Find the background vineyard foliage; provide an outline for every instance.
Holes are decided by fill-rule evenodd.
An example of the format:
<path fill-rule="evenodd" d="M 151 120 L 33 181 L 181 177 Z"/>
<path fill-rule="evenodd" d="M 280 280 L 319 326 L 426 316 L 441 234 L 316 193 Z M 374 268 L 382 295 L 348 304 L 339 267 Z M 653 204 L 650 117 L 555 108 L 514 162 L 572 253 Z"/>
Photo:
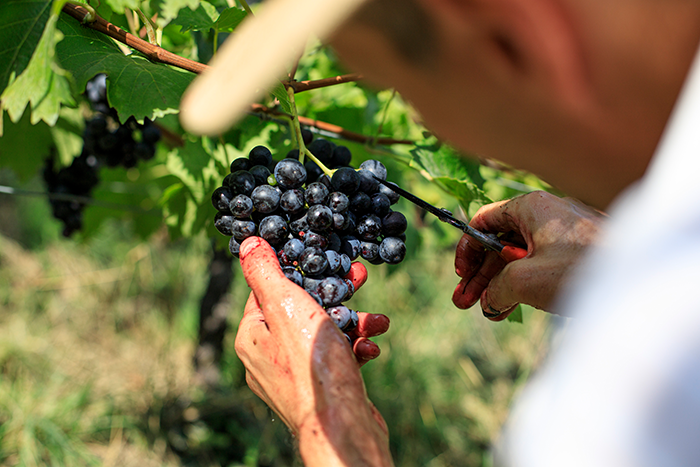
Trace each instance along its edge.
<path fill-rule="evenodd" d="M 221 138 L 196 138 L 183 133 L 176 116 L 179 96 L 194 75 L 124 53 L 115 43 L 60 13 L 61 2 L 45 0 L 10 0 L 0 3 L 0 47 L 15 57 L 0 64 L 1 119 L 0 184 L 33 193 L 45 190 L 37 174 L 52 151 L 65 167 L 80 153 L 84 120 L 91 114 L 81 91 L 96 72 L 108 74 L 108 99 L 121 119 L 151 117 L 168 132 L 154 159 L 129 170 L 101 168 L 101 182 L 92 195 L 98 204 L 86 208 L 84 231 L 70 240 L 62 239 L 45 198 L 0 195 L 0 447 L 0 465 L 296 465 L 293 444 L 283 426 L 245 386 L 243 370 L 232 349 L 232 341 L 248 288 L 237 273 L 229 300 L 229 328 L 222 365 L 222 383 L 215 389 L 204 387 L 191 369 L 198 324 L 198 302 L 206 283 L 211 239 L 226 240 L 212 228 L 214 210 L 208 197 L 225 175 L 229 162 L 260 143 L 270 147 L 278 160 L 292 147 L 287 124 L 251 115 Z M 397 465 L 488 465 L 487 447 L 496 437 L 513 394 L 543 355 L 548 327 L 543 313 L 528 313 L 524 324 L 486 322 L 477 310 L 459 311 L 449 301 L 456 280 L 450 263 L 459 233 L 401 201 L 398 208 L 409 218 L 408 258 L 399 266 L 370 267 L 370 282 L 348 303 L 360 310 L 388 313 L 392 320 L 391 332 L 377 339 L 384 354 L 363 369 L 369 394 L 387 419 Z M 371 137 L 382 136 L 414 140 L 416 144 L 387 147 L 336 140 L 352 149 L 354 164 L 377 157 L 389 168 L 389 179 L 437 205 L 472 213 L 483 201 L 508 197 L 542 185 L 535 177 L 510 171 L 501 172 L 461 157 L 426 131 L 416 113 L 396 93 L 352 83 L 297 94 L 299 114 L 328 122 Z M 157 13 L 164 48 L 204 63 L 244 15 L 243 10 L 226 2 L 103 0 L 98 14 L 129 31 L 125 8 L 141 8 L 149 17 Z M 297 80 L 325 78 L 343 73 L 331 50 L 313 43 L 301 59 Z M 277 104 L 270 96 L 262 101 L 271 108 Z"/>

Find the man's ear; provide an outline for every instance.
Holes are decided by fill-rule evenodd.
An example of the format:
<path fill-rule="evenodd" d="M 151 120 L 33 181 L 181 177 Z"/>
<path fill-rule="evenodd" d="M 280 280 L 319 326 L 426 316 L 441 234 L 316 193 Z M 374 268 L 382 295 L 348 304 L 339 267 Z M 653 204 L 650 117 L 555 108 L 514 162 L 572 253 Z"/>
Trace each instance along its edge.
<path fill-rule="evenodd" d="M 478 58 L 489 61 L 488 66 L 496 70 L 505 79 L 514 79 L 519 83 L 541 88 L 576 106 L 585 106 L 589 101 L 591 90 L 585 55 L 584 41 L 577 26 L 573 21 L 567 5 L 560 0 L 420 0 L 422 4 L 436 19 L 436 24 L 448 25 L 454 33 L 452 37 L 464 37 L 464 43 L 447 49 L 454 54 L 471 47 L 480 47 Z"/>

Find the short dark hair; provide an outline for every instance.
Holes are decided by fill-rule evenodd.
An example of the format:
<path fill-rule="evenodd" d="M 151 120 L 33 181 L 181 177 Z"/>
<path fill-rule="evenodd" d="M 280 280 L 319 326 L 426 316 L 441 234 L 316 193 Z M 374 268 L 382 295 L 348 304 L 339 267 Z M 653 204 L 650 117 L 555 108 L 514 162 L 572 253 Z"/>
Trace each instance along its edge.
<path fill-rule="evenodd" d="M 433 61 L 437 41 L 435 26 L 430 16 L 421 5 L 414 0 L 370 0 L 363 5 L 353 18 L 357 23 L 369 26 L 383 34 L 402 57 L 411 63 L 418 66 L 429 66 Z"/>

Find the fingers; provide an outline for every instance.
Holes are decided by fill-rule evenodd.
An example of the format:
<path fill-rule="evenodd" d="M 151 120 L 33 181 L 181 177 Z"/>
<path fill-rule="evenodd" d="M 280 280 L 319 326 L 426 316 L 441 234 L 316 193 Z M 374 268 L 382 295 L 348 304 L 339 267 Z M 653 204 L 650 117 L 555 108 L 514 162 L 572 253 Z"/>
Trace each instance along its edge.
<path fill-rule="evenodd" d="M 362 263 L 358 262 L 352 263 L 350 271 L 344 278 L 351 280 L 354 286 L 356 291 L 367 281 L 368 275 L 366 267 Z"/>
<path fill-rule="evenodd" d="M 464 278 L 472 277 L 483 261 L 485 253 L 483 246 L 471 236 L 464 234 L 457 245 L 455 259 L 455 270 L 458 276 Z"/>
<path fill-rule="evenodd" d="M 453 302 L 459 309 L 467 309 L 474 305 L 480 298 L 482 294 L 494 277 L 498 275 L 503 269 L 506 264 L 505 261 L 493 252 L 485 253 L 483 262 L 473 275 L 464 277 L 457 286 L 453 294 Z"/>
<path fill-rule="evenodd" d="M 270 295 L 279 293 L 279 286 L 290 283 L 284 275 L 281 270 L 278 259 L 274 252 L 267 242 L 259 237 L 249 237 L 243 241 L 240 247 L 240 262 L 246 281 L 255 294 L 260 304 L 264 306 Z"/>
<path fill-rule="evenodd" d="M 360 337 L 354 341 L 353 346 L 353 352 L 355 353 L 359 366 L 362 366 L 368 362 L 376 358 L 380 355 L 381 351 L 378 345 L 366 338 Z"/>
<path fill-rule="evenodd" d="M 390 324 L 390 320 L 386 315 L 360 312 L 358 314 L 358 326 L 347 334 L 352 338 L 363 337 L 374 337 L 386 333 Z"/>

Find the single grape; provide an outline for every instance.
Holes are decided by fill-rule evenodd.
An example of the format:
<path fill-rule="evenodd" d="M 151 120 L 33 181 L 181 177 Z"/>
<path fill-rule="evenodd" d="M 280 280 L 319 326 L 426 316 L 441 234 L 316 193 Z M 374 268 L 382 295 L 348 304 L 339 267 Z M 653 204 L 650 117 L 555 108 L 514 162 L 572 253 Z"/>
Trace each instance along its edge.
<path fill-rule="evenodd" d="M 377 193 L 379 191 L 380 183 L 374 178 L 372 173 L 367 170 L 362 169 L 357 172 L 360 180 L 360 184 L 358 190 L 370 195 Z"/>
<path fill-rule="evenodd" d="M 351 211 L 359 215 L 364 214 L 371 210 L 372 203 L 371 198 L 366 194 L 362 192 L 357 192 L 350 196 L 349 208 Z"/>
<path fill-rule="evenodd" d="M 320 204 L 325 204 L 328 200 L 329 193 L 328 188 L 324 185 L 318 182 L 314 182 L 308 185 L 304 194 L 306 203 L 310 206 Z"/>
<path fill-rule="evenodd" d="M 254 206 L 253 202 L 250 197 L 240 194 L 234 197 L 229 204 L 229 209 L 233 216 L 239 219 L 243 219 L 247 218 L 252 214 Z"/>
<path fill-rule="evenodd" d="M 350 260 L 355 260 L 359 256 L 361 247 L 360 242 L 358 239 L 352 236 L 346 236 L 341 239 L 341 243 L 340 252 L 348 256 Z"/>
<path fill-rule="evenodd" d="M 147 144 L 154 145 L 161 139 L 161 132 L 159 128 L 154 124 L 147 120 L 145 121 L 150 123 L 144 125 L 141 129 L 142 141 Z"/>
<path fill-rule="evenodd" d="M 381 218 L 388 214 L 390 210 L 391 203 L 388 197 L 384 194 L 380 193 L 377 193 L 372 196 L 371 201 L 371 211 L 376 215 Z"/>
<path fill-rule="evenodd" d="M 331 276 L 326 278 L 321 282 L 318 293 L 325 307 L 339 305 L 347 294 L 347 286 L 343 280 L 335 276 Z"/>
<path fill-rule="evenodd" d="M 389 199 L 392 205 L 396 203 L 400 198 L 400 195 L 394 191 L 390 188 L 382 184 L 380 184 L 379 188 L 379 192 L 386 195 Z"/>
<path fill-rule="evenodd" d="M 341 242 L 340 236 L 336 233 L 335 232 L 331 232 L 328 236 L 328 245 L 327 249 L 332 250 L 338 252 L 340 252 Z"/>
<path fill-rule="evenodd" d="M 232 225 L 232 232 L 233 236 L 237 241 L 241 242 L 247 238 L 255 235 L 256 231 L 256 225 L 252 220 L 247 220 L 235 219 Z"/>
<path fill-rule="evenodd" d="M 331 158 L 333 151 L 333 147 L 331 142 L 327 140 L 322 138 L 318 138 L 313 141 L 307 148 L 320 162 L 327 166 L 331 165 Z"/>
<path fill-rule="evenodd" d="M 299 160 L 299 149 L 293 149 L 289 151 L 285 157 L 285 158 L 296 159 L 294 160 Z"/>
<path fill-rule="evenodd" d="M 333 151 L 330 162 L 331 164 L 331 168 L 335 168 L 340 167 L 349 166 L 351 161 L 352 155 L 350 150 L 345 146 L 337 146 Z"/>
<path fill-rule="evenodd" d="M 229 204 L 233 198 L 233 195 L 229 187 L 222 187 L 224 186 L 218 188 L 213 192 L 212 197 L 212 203 L 215 209 L 221 212 L 226 213 L 230 212 Z"/>
<path fill-rule="evenodd" d="M 272 155 L 270 151 L 267 147 L 259 145 L 253 148 L 249 153 L 248 157 L 252 166 L 259 165 L 266 167 L 272 163 Z"/>
<path fill-rule="evenodd" d="M 308 276 L 303 276 L 303 287 L 308 293 L 313 294 L 318 294 L 320 286 L 324 278 L 316 278 Z"/>
<path fill-rule="evenodd" d="M 360 183 L 359 177 L 355 169 L 348 167 L 341 167 L 335 171 L 331 179 L 331 183 L 334 191 L 338 191 L 349 195 L 356 192 Z"/>
<path fill-rule="evenodd" d="M 320 248 L 324 250 L 328 247 L 328 239 L 324 236 L 315 232 L 309 230 L 304 233 L 304 247 L 316 247 Z"/>
<path fill-rule="evenodd" d="M 394 237 L 387 237 L 380 243 L 379 252 L 380 258 L 388 264 L 398 264 L 404 259 L 406 252 L 406 247 L 404 242 L 398 238 Z"/>
<path fill-rule="evenodd" d="M 329 249 L 325 251 L 328 262 L 328 266 L 327 273 L 332 274 L 336 274 L 340 270 L 341 266 L 341 256 L 338 252 Z"/>
<path fill-rule="evenodd" d="M 235 257 L 239 257 L 240 247 L 240 243 L 233 237 L 232 236 L 229 242 L 229 250 L 231 254 Z"/>
<path fill-rule="evenodd" d="M 256 186 L 259 186 L 268 184 L 268 178 L 271 174 L 271 173 L 267 166 L 261 165 L 255 165 L 249 169 L 249 173 L 254 176 Z"/>
<path fill-rule="evenodd" d="M 326 205 L 312 205 L 307 212 L 307 221 L 310 228 L 316 231 L 323 231 L 327 229 L 332 225 L 333 219 L 332 211 Z"/>
<path fill-rule="evenodd" d="M 274 175 L 277 182 L 284 189 L 298 188 L 307 180 L 307 174 L 305 168 L 299 161 L 292 159 L 284 159 L 278 163 L 274 171 Z"/>
<path fill-rule="evenodd" d="M 300 212 L 304 209 L 305 205 L 305 197 L 303 189 L 291 189 L 284 192 L 281 197 L 280 202 L 280 207 L 286 212 L 291 214 L 295 214 Z"/>
<path fill-rule="evenodd" d="M 230 172 L 233 173 L 240 170 L 249 170 L 252 166 L 252 165 L 249 159 L 244 157 L 240 157 L 232 161 L 230 168 Z"/>
<path fill-rule="evenodd" d="M 297 237 L 302 237 L 305 232 L 309 230 L 309 226 L 307 220 L 307 216 L 306 214 L 294 220 L 289 223 L 292 234 Z"/>
<path fill-rule="evenodd" d="M 250 197 L 256 210 L 264 214 L 271 213 L 277 209 L 280 203 L 281 196 L 277 189 L 269 185 L 260 185 L 254 189 Z"/>
<path fill-rule="evenodd" d="M 285 267 L 281 270 L 288 279 L 300 287 L 303 286 L 303 277 L 301 273 L 293 267 Z"/>
<path fill-rule="evenodd" d="M 349 200 L 348 196 L 343 193 L 339 192 L 332 192 L 329 196 L 328 201 L 328 205 L 334 213 L 342 213 L 348 209 L 349 205 Z"/>
<path fill-rule="evenodd" d="M 386 180 L 387 176 L 387 170 L 385 166 L 381 162 L 377 160 L 367 160 L 360 164 L 359 170 L 366 170 L 370 172 L 374 175 L 382 180 Z"/>
<path fill-rule="evenodd" d="M 313 160 L 307 159 L 304 164 L 304 167 L 307 172 L 307 182 L 313 182 L 317 181 L 323 174 L 322 170 Z"/>
<path fill-rule="evenodd" d="M 224 185 L 230 187 L 234 194 L 243 194 L 249 197 L 255 187 L 255 178 L 246 170 L 238 170 L 226 176 L 224 180 Z"/>
<path fill-rule="evenodd" d="M 347 327 L 351 320 L 351 316 L 350 309 L 343 305 L 337 305 L 339 306 L 334 306 L 327 309 L 326 312 L 330 317 L 333 322 L 342 330 L 343 328 Z"/>
<path fill-rule="evenodd" d="M 289 260 L 293 262 L 298 261 L 305 248 L 304 243 L 300 240 L 296 238 L 292 238 L 285 243 L 283 250 Z"/>
<path fill-rule="evenodd" d="M 382 234 L 387 237 L 395 237 L 405 232 L 407 228 L 407 221 L 404 215 L 400 212 L 392 211 L 382 218 Z"/>
<path fill-rule="evenodd" d="M 281 217 L 277 215 L 272 215 L 264 218 L 259 225 L 259 232 L 261 237 L 271 244 L 274 245 L 278 244 L 287 239 L 289 232 L 289 227 L 286 221 Z"/>
<path fill-rule="evenodd" d="M 357 232 L 359 236 L 362 240 L 373 240 L 379 236 L 381 232 L 382 226 L 382 222 L 376 215 L 370 214 L 369 215 L 363 216 L 358 223 L 357 228 Z"/>
<path fill-rule="evenodd" d="M 360 254 L 364 259 L 368 261 L 372 261 L 376 260 L 379 256 L 379 246 L 377 243 L 364 241 L 366 242 L 361 242 L 361 247 Z"/>
<path fill-rule="evenodd" d="M 352 261 L 348 255 L 341 253 L 340 257 L 341 259 L 341 266 L 338 272 L 338 276 L 344 277 L 350 272 Z"/>
<path fill-rule="evenodd" d="M 308 275 L 317 275 L 324 272 L 328 265 L 328 261 L 324 251 L 317 247 L 307 247 L 300 257 L 299 263 L 303 272 Z"/>
<path fill-rule="evenodd" d="M 216 229 L 222 234 L 228 236 L 233 236 L 233 224 L 235 220 L 234 216 L 224 214 L 220 212 L 217 212 L 214 223 Z"/>
<path fill-rule="evenodd" d="M 303 128 L 302 130 L 301 128 L 302 139 L 304 143 L 305 146 L 308 146 L 312 141 L 314 136 L 312 132 L 308 129 L 307 128 Z"/>

